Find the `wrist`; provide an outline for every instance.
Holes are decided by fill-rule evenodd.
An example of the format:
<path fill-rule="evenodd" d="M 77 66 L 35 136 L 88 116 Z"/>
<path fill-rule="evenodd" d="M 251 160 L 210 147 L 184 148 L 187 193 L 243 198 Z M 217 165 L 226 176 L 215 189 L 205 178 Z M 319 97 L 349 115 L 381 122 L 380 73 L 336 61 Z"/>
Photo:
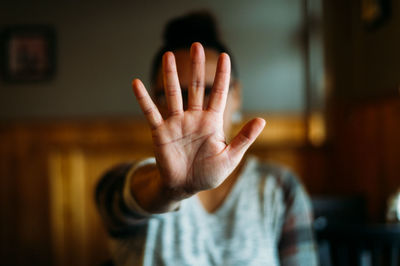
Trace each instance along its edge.
<path fill-rule="evenodd" d="M 185 199 L 190 197 L 195 194 L 185 190 L 180 187 L 171 185 L 170 184 L 166 184 L 160 176 L 158 176 L 159 184 L 159 191 L 163 198 L 168 201 L 173 202 L 178 202 Z"/>
<path fill-rule="evenodd" d="M 174 189 L 170 189 L 164 185 L 161 178 L 157 166 L 153 157 L 150 163 L 146 160 L 139 163 L 130 171 L 130 176 L 128 176 L 129 186 L 129 193 L 139 207 L 149 214 L 161 213 L 173 211 L 177 210 L 179 207 L 181 198 L 175 193 Z"/>

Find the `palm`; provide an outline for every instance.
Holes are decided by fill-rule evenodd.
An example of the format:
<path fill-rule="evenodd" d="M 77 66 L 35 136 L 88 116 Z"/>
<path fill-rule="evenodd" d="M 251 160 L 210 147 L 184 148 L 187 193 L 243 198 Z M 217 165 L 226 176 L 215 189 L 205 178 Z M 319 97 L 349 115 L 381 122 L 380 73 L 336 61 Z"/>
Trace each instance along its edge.
<path fill-rule="evenodd" d="M 222 121 L 212 113 L 205 111 L 187 111 L 181 116 L 167 121 L 153 132 L 154 140 L 154 150 L 158 162 L 164 162 L 160 168 L 163 175 L 168 178 L 167 182 L 171 182 L 175 186 L 184 186 L 186 191 L 195 191 L 212 188 L 218 185 L 230 172 L 234 166 L 226 165 L 230 162 L 224 159 L 226 155 L 224 151 L 226 147 L 225 139 L 222 127 L 214 125 L 222 125 Z"/>
<path fill-rule="evenodd" d="M 204 88 L 204 51 L 200 44 L 196 43 L 192 47 L 192 85 L 189 89 L 189 101 L 187 110 L 183 110 L 181 93 L 173 54 L 169 52 L 164 55 L 163 66 L 163 76 L 169 114 L 168 118 L 164 120 L 149 96 L 142 83 L 138 80 L 133 81 L 133 86 L 136 97 L 152 129 L 154 151 L 161 177 L 164 184 L 171 188 L 192 194 L 202 190 L 214 188 L 224 181 L 239 163 L 244 153 L 262 130 L 265 121 L 256 118 L 244 126 L 244 127 L 228 146 L 226 143 L 223 128 L 223 114 L 228 92 L 230 73 L 230 65 L 229 58 L 225 53 L 220 56 L 210 99 L 207 108 L 203 108 Z"/>

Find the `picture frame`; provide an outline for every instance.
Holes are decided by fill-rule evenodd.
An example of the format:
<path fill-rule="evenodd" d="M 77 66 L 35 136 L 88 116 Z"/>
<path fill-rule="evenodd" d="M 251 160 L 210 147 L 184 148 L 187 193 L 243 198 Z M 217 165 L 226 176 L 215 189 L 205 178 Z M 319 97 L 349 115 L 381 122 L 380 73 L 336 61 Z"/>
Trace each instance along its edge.
<path fill-rule="evenodd" d="M 51 26 L 41 25 L 30 25 L 26 26 L 10 26 L 5 28 L 1 35 L 1 76 L 4 81 L 9 82 L 36 82 L 49 80 L 53 78 L 56 70 L 56 59 L 55 55 L 56 47 L 56 40 L 55 31 Z"/>

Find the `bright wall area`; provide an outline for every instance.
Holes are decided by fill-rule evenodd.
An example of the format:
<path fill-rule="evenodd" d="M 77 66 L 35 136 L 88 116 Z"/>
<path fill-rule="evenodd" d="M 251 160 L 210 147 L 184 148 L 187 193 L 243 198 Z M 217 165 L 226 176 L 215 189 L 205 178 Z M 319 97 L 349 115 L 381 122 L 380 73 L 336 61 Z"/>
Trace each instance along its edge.
<path fill-rule="evenodd" d="M 8 25 L 23 24 L 43 24 L 55 26 L 57 37 L 57 73 L 52 81 L 39 83 L 10 84 L 0 81 L 0 120 L 7 120 L 37 118 L 61 118 L 119 116 L 138 115 L 140 111 L 131 92 L 130 85 L 132 77 L 139 77 L 147 82 L 150 65 L 153 54 L 160 45 L 163 26 L 170 18 L 195 9 L 209 9 L 215 13 L 220 24 L 223 37 L 235 56 L 243 85 L 243 109 L 247 112 L 283 112 L 300 113 L 304 108 L 304 99 L 303 62 L 299 34 L 301 19 L 301 1 L 286 0 L 276 1 L 185 1 L 181 0 L 163 1 L 89 1 L 82 2 L 52 1 L 25 1 L 2 1 L 0 12 L 0 31 Z"/>

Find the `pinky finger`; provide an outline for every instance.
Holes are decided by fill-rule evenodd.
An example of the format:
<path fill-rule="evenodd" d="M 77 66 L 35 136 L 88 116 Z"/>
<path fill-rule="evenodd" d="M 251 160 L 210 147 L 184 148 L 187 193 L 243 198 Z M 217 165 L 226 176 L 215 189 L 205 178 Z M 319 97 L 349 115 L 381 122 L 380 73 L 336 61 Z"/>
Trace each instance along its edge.
<path fill-rule="evenodd" d="M 138 79 L 134 79 L 132 82 L 132 88 L 138 102 L 147 120 L 150 125 L 151 129 L 154 129 L 158 127 L 162 124 L 163 120 L 163 119 L 159 111 L 152 100 L 142 82 Z"/>

